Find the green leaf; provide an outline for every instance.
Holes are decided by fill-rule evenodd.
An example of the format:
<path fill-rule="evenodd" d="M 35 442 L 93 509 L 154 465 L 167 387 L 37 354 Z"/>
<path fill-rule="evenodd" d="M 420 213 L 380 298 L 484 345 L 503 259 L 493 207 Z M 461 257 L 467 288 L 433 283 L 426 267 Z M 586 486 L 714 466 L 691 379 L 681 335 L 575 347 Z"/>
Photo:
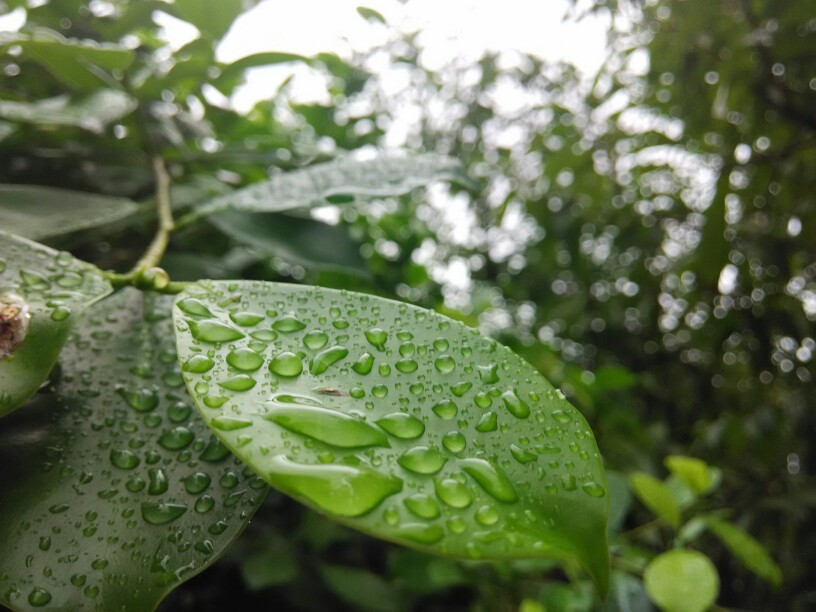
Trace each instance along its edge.
<path fill-rule="evenodd" d="M 646 473 L 632 473 L 630 477 L 630 484 L 634 493 L 643 504 L 658 516 L 675 528 L 679 527 L 680 519 L 680 509 L 671 492 L 662 481 Z"/>
<path fill-rule="evenodd" d="M 373 22 L 377 22 L 383 24 L 387 24 L 386 20 L 382 14 L 375 10 L 364 6 L 358 6 L 356 9 L 358 14 L 362 17 L 368 21 Z"/>
<path fill-rule="evenodd" d="M 56 78 L 69 88 L 88 91 L 115 84 L 114 79 L 102 71 L 125 70 L 132 64 L 135 58 L 135 50 L 112 44 L 104 44 L 91 40 L 69 39 L 52 30 L 39 28 L 27 33 L 19 33 L 2 38 L 3 47 L 9 44 L 19 45 L 25 57 L 42 65 Z"/>
<path fill-rule="evenodd" d="M 0 296 L 18 296 L 28 309 L 27 333 L 17 349 L 0 361 L 0 417 L 17 408 L 40 387 L 55 364 L 70 331 L 86 306 L 111 292 L 112 288 L 96 267 L 74 259 L 69 253 L 60 252 L 16 236 L 0 231 Z M 0 332 L 4 341 L 13 328 L 2 326 Z M 18 319 L 19 325 L 25 325 L 25 312 L 20 312 Z"/>
<path fill-rule="evenodd" d="M 632 501 L 632 496 L 626 478 L 618 472 L 607 470 L 606 475 L 610 502 L 608 524 L 610 533 L 617 532 L 623 523 L 630 509 Z"/>
<path fill-rule="evenodd" d="M 373 573 L 357 568 L 340 565 L 322 564 L 320 568 L 320 573 L 327 586 L 341 599 L 347 603 L 353 605 L 355 610 L 363 610 L 377 612 L 395 612 L 402 609 L 398 593 L 395 588 L 381 577 Z"/>
<path fill-rule="evenodd" d="M 280 214 L 245 213 L 230 211 L 211 217 L 210 221 L 220 230 L 241 243 L 252 246 L 267 254 L 279 257 L 290 263 L 301 265 L 308 269 L 319 270 L 341 270 L 361 275 L 367 275 L 368 271 L 358 245 L 350 236 L 346 227 L 328 225 L 319 221 Z"/>
<path fill-rule="evenodd" d="M 781 569 L 768 553 L 764 546 L 749 534 L 731 523 L 712 517 L 705 520 L 711 531 L 746 568 L 775 586 L 779 586 L 783 578 Z"/>
<path fill-rule="evenodd" d="M 459 323 L 423 309 L 367 295 L 310 287 L 250 281 L 223 281 L 192 286 L 178 297 L 175 312 L 179 356 L 187 385 L 201 413 L 219 438 L 269 483 L 293 497 L 361 531 L 433 553 L 474 558 L 556 557 L 579 561 L 605 591 L 608 577 L 606 534 L 607 499 L 604 472 L 595 441 L 583 416 L 531 366 L 496 342 Z"/>
<path fill-rule="evenodd" d="M 175 0 L 171 10 L 180 18 L 196 26 L 203 35 L 214 40 L 220 39 L 229 29 L 235 19 L 243 10 L 243 0 L 218 0 L 218 2 L 203 2 L 199 0 Z"/>
<path fill-rule="evenodd" d="M 293 62 L 301 62 L 310 65 L 313 63 L 311 59 L 305 56 L 292 53 L 282 52 L 274 52 L 270 51 L 253 54 L 239 59 L 232 63 L 221 68 L 221 72 L 217 78 L 212 81 L 213 85 L 226 93 L 232 92 L 235 86 L 246 70 L 253 68 Z"/>
<path fill-rule="evenodd" d="M 137 106 L 136 100 L 124 92 L 102 89 L 83 98 L 73 101 L 67 96 L 60 96 L 34 102 L 21 102 L 0 100 L 0 117 L 11 121 L 43 125 L 77 127 L 100 135 L 107 125 L 131 113 Z"/>
<path fill-rule="evenodd" d="M 690 488 L 696 495 L 703 495 L 712 491 L 719 483 L 721 479 L 721 472 L 717 468 L 713 468 L 703 461 L 699 459 L 685 456 L 673 455 L 666 458 L 664 462 L 667 468 L 678 478 Z"/>
<path fill-rule="evenodd" d="M 665 612 L 702 612 L 710 607 L 715 601 L 719 592 L 719 577 L 715 566 L 707 556 L 697 551 L 677 549 L 661 554 L 651 561 L 644 572 L 644 585 L 649 596 Z"/>
<path fill-rule="evenodd" d="M 264 496 L 266 485 L 240 464 L 209 432 L 192 407 L 186 394 L 173 350 L 169 298 L 144 299 L 139 291 L 128 289 L 91 308 L 61 355 L 62 376 L 50 392 L 38 394 L 22 410 L 0 421 L 0 464 L 4 466 L 3 485 L 0 489 L 0 602 L 18 611 L 45 604 L 59 610 L 152 610 L 171 588 L 211 564 L 241 531 Z"/>
<path fill-rule="evenodd" d="M 32 239 L 39 239 L 62 235 L 79 230 L 94 227 L 119 220 L 128 216 L 138 209 L 137 204 L 128 199 L 32 185 L 0 185 L 0 213 L 2 214 L 5 231 Z"/>
<path fill-rule="evenodd" d="M 431 154 L 423 154 L 404 158 L 388 157 L 365 161 L 342 159 L 275 176 L 265 182 L 252 185 L 215 199 L 199 208 L 197 213 L 202 215 L 230 209 L 252 212 L 281 212 L 296 209 L 309 208 L 330 204 L 342 204 L 364 198 L 402 195 L 436 180 L 448 180 L 468 185 L 473 184 L 464 173 L 460 163 L 452 158 Z"/>

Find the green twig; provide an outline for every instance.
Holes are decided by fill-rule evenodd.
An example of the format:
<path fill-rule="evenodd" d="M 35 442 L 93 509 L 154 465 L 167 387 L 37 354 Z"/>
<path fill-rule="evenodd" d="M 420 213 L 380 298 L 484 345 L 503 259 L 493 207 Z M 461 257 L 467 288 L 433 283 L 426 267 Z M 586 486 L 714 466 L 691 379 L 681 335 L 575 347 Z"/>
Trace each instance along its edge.
<path fill-rule="evenodd" d="M 135 275 L 158 265 L 168 245 L 170 236 L 175 228 L 171 207 L 170 194 L 170 178 L 163 161 L 159 156 L 153 156 L 152 161 L 153 170 L 156 181 L 156 206 L 158 217 L 158 227 L 153 240 L 144 254 L 128 274 Z"/>

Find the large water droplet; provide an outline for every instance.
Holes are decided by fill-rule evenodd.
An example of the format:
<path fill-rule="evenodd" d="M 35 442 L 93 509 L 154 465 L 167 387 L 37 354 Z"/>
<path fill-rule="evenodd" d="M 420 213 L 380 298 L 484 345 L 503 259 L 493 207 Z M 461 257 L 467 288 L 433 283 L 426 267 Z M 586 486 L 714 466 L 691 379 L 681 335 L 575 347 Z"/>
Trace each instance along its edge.
<path fill-rule="evenodd" d="M 422 544 L 430 545 L 438 542 L 444 537 L 444 531 L 440 525 L 421 523 L 407 523 L 397 527 L 397 535 L 403 538 Z"/>
<path fill-rule="evenodd" d="M 183 479 L 184 485 L 188 493 L 193 494 L 200 494 L 208 488 L 211 482 L 211 478 L 206 472 L 196 472 Z"/>
<path fill-rule="evenodd" d="M 149 483 L 148 488 L 148 493 L 151 495 L 159 495 L 167 492 L 169 485 L 168 477 L 164 469 L 160 468 L 153 468 L 148 471 L 148 479 Z"/>
<path fill-rule="evenodd" d="M 434 363 L 435 368 L 440 372 L 444 374 L 448 374 L 454 370 L 456 366 L 455 360 L 449 355 L 445 354 L 437 358 Z"/>
<path fill-rule="evenodd" d="M 194 355 L 182 364 L 182 371 L 194 373 L 204 373 L 210 370 L 214 365 L 213 360 L 203 355 Z"/>
<path fill-rule="evenodd" d="M 352 365 L 352 369 L 357 373 L 361 375 L 368 375 L 371 371 L 373 367 L 374 361 L 374 356 L 370 353 L 366 352 Z"/>
<path fill-rule="evenodd" d="M 387 332 L 379 328 L 373 328 L 364 332 L 365 336 L 369 343 L 382 352 L 384 350 L 384 346 L 387 340 Z"/>
<path fill-rule="evenodd" d="M 324 332 L 320 330 L 314 330 L 306 333 L 303 340 L 306 347 L 312 350 L 317 350 L 322 348 L 328 343 L 328 335 Z"/>
<path fill-rule="evenodd" d="M 484 459 L 476 458 L 463 459 L 459 463 L 460 467 L 469 475 L 489 494 L 499 501 L 506 503 L 513 503 L 519 499 L 510 481 L 504 471 L 500 468 Z"/>
<path fill-rule="evenodd" d="M 269 411 L 264 418 L 292 431 L 340 448 L 359 448 L 372 446 L 390 447 L 387 437 L 379 430 L 362 420 L 340 412 L 315 406 L 268 403 Z"/>
<path fill-rule="evenodd" d="M 512 455 L 519 463 L 524 464 L 529 463 L 537 459 L 537 455 L 530 451 L 522 448 L 515 444 L 510 444 L 510 451 Z"/>
<path fill-rule="evenodd" d="M 43 588 L 36 587 L 29 593 L 28 600 L 29 604 L 34 607 L 42 607 L 47 605 L 52 599 L 50 592 Z"/>
<path fill-rule="evenodd" d="M 404 505 L 414 514 L 421 518 L 430 519 L 434 519 L 440 516 L 440 511 L 438 503 L 431 497 L 425 494 L 419 493 L 407 497 L 403 501 Z"/>
<path fill-rule="evenodd" d="M 518 418 L 527 418 L 530 414 L 530 409 L 528 405 L 519 398 L 515 390 L 510 390 L 503 393 L 501 397 L 504 404 L 508 411 L 514 416 Z"/>
<path fill-rule="evenodd" d="M 148 523 L 155 525 L 162 525 L 174 521 L 184 514 L 189 509 L 185 504 L 169 503 L 142 502 L 141 509 L 142 518 Z"/>
<path fill-rule="evenodd" d="M 438 498 L 447 505 L 459 509 L 467 508 L 472 502 L 472 497 L 466 485 L 454 479 L 448 478 L 446 479 L 438 480 L 434 482 L 435 491 Z"/>
<path fill-rule="evenodd" d="M 582 489 L 588 494 L 593 497 L 599 498 L 605 496 L 605 490 L 603 486 L 593 481 L 589 481 L 582 484 Z"/>
<path fill-rule="evenodd" d="M 495 524 L 499 518 L 499 514 L 492 506 L 484 505 L 479 508 L 474 515 L 477 522 L 485 526 L 489 526 Z"/>
<path fill-rule="evenodd" d="M 303 367 L 301 358 L 292 352 L 285 351 L 278 354 L 271 360 L 268 367 L 271 372 L 280 376 L 287 377 L 295 377 L 301 374 Z"/>
<path fill-rule="evenodd" d="M 125 449 L 111 449 L 109 456 L 111 463 L 118 468 L 128 470 L 135 469 L 140 463 L 139 457 L 129 450 Z"/>
<path fill-rule="evenodd" d="M 243 327 L 247 327 L 255 325 L 261 321 L 266 317 L 262 314 L 244 311 L 230 314 L 230 319 L 236 324 Z"/>
<path fill-rule="evenodd" d="M 485 413 L 481 418 L 475 427 L 476 431 L 483 432 L 489 432 L 497 430 L 497 416 L 493 411 Z"/>
<path fill-rule="evenodd" d="M 466 446 L 466 437 L 460 432 L 456 431 L 452 431 L 445 434 L 442 440 L 443 446 L 449 451 L 455 453 L 461 452 Z"/>
<path fill-rule="evenodd" d="M 472 387 L 472 383 L 464 381 L 455 384 L 450 387 L 452 393 L 457 397 L 461 397 Z"/>
<path fill-rule="evenodd" d="M 212 343 L 226 342 L 242 338 L 246 335 L 237 329 L 216 319 L 206 319 L 199 321 L 189 321 L 190 329 L 194 338 L 203 342 Z"/>
<path fill-rule="evenodd" d="M 246 348 L 240 348 L 229 352 L 226 358 L 227 363 L 231 366 L 242 371 L 254 371 L 260 368 L 264 361 L 263 357 L 253 350 Z"/>
<path fill-rule="evenodd" d="M 313 358 L 310 365 L 310 370 L 312 374 L 317 375 L 324 373 L 330 366 L 347 356 L 349 351 L 345 347 L 336 345 L 322 351 Z"/>
<path fill-rule="evenodd" d="M 268 477 L 278 488 L 289 494 L 305 498 L 323 510 L 343 517 L 355 517 L 364 515 L 378 506 L 384 499 L 401 491 L 404 483 L 395 477 L 387 476 L 361 466 L 334 465 L 311 465 L 296 463 L 282 455 L 277 455 L 268 463 L 271 467 Z"/>
<path fill-rule="evenodd" d="M 399 359 L 395 364 L 396 369 L 404 373 L 411 373 L 417 370 L 418 364 L 414 359 L 408 358 Z"/>
<path fill-rule="evenodd" d="M 302 330 L 307 326 L 293 315 L 289 314 L 281 317 L 272 324 L 272 327 L 276 330 L 283 333 L 290 333 Z"/>
<path fill-rule="evenodd" d="M 213 418 L 209 423 L 214 427 L 222 431 L 232 431 L 245 428 L 252 426 L 253 422 L 252 420 L 247 418 L 224 415 L 220 415 Z"/>
<path fill-rule="evenodd" d="M 481 381 L 488 384 L 499 382 L 499 377 L 497 372 L 498 366 L 495 362 L 485 366 L 478 366 L 478 370 Z"/>
<path fill-rule="evenodd" d="M 124 388 L 116 390 L 120 396 L 124 398 L 131 408 L 139 412 L 148 412 L 156 408 L 159 402 L 159 397 L 155 391 L 148 389 L 132 390 Z"/>
<path fill-rule="evenodd" d="M 414 439 L 419 437 L 425 432 L 425 426 L 420 420 L 409 414 L 399 412 L 395 412 L 387 415 L 375 421 L 380 427 L 388 433 L 400 439 Z"/>
<path fill-rule="evenodd" d="M 169 450 L 180 450 L 188 446 L 195 439 L 195 434 L 189 429 L 183 426 L 179 426 L 171 430 L 165 430 L 160 437 L 158 441 L 160 445 Z"/>
<path fill-rule="evenodd" d="M 418 446 L 405 451 L 396 461 L 405 469 L 418 474 L 435 474 L 442 468 L 447 461 L 447 457 L 441 453 L 438 449 L 425 446 Z"/>
<path fill-rule="evenodd" d="M 447 398 L 436 403 L 431 409 L 441 418 L 445 420 L 453 419 L 458 414 L 458 409 L 455 403 Z"/>
<path fill-rule="evenodd" d="M 243 374 L 239 374 L 218 383 L 221 387 L 231 391 L 242 392 L 252 389 L 256 385 L 257 381 L 249 375 Z"/>
<path fill-rule="evenodd" d="M 194 298 L 185 298 L 178 301 L 177 304 L 178 308 L 189 315 L 196 316 L 204 316 L 211 317 L 212 313 L 202 301 Z"/>

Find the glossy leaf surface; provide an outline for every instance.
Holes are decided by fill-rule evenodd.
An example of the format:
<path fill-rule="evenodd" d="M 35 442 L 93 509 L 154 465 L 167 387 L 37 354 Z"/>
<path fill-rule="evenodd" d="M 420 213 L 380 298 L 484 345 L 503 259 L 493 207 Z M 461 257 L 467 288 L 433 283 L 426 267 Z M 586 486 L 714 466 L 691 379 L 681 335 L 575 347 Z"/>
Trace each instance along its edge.
<path fill-rule="evenodd" d="M 273 486 L 348 525 L 380 537 L 439 554 L 474 558 L 559 557 L 579 561 L 605 590 L 608 577 L 606 534 L 607 495 L 603 469 L 595 441 L 584 418 L 532 367 L 501 345 L 470 328 L 429 311 L 373 296 L 302 286 L 246 281 L 194 285 L 178 297 L 174 311 L 179 355 L 187 386 L 204 418 L 223 442 Z"/>
<path fill-rule="evenodd" d="M 716 568 L 708 557 L 702 553 L 692 550 L 677 549 L 659 555 L 653 559 L 644 571 L 644 586 L 651 599 L 665 612 L 704 612 L 715 602 L 719 592 L 719 578 Z"/>
<path fill-rule="evenodd" d="M 70 255 L 4 232 L 0 232 L 0 294 L 19 296 L 26 303 L 30 319 L 25 337 L 20 347 L 0 361 L 0 416 L 7 414 L 18 407 L 39 388 L 55 364 L 70 331 L 86 306 L 111 292 L 112 288 L 95 267 L 75 259 Z"/>
<path fill-rule="evenodd" d="M 239 533 L 265 494 L 265 484 L 242 466 L 211 434 L 191 404 L 178 370 L 170 324 L 170 298 L 144 300 L 141 293 L 128 289 L 89 309 L 61 356 L 61 377 L 48 392 L 36 395 L 22 410 L 0 421 L 0 462 L 5 470 L 0 491 L 0 601 L 18 611 L 45 606 L 52 609 L 151 610 L 173 586 L 211 564 Z"/>
<path fill-rule="evenodd" d="M 279 212 L 296 209 L 309 208 L 323 205 L 348 203 L 358 198 L 402 195 L 436 180 L 450 180 L 465 184 L 471 183 L 456 159 L 432 154 L 426 154 L 403 158 L 389 157 L 363 161 L 344 159 L 321 164 L 275 176 L 268 180 L 222 196 L 199 208 L 199 214 L 208 214 L 229 209 L 251 212 Z"/>
<path fill-rule="evenodd" d="M 119 220 L 135 212 L 138 208 L 135 202 L 128 199 L 31 185 L 0 185 L 0 216 L 5 231 L 36 240 L 97 226 Z"/>

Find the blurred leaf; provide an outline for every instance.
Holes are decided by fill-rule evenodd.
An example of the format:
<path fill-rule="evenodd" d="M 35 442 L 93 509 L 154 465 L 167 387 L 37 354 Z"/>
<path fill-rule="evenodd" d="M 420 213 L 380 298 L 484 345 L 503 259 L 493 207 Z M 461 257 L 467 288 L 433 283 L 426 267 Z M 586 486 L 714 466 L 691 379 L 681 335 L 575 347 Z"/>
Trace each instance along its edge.
<path fill-rule="evenodd" d="M 594 385 L 604 390 L 622 390 L 632 388 L 637 382 L 637 377 L 629 370 L 621 366 L 606 366 L 596 371 L 595 376 Z"/>
<path fill-rule="evenodd" d="M 64 126 L 77 127 L 100 135 L 107 125 L 131 113 L 138 105 L 131 96 L 119 91 L 102 89 L 74 101 L 66 95 L 34 102 L 21 102 L 0 100 L 0 116 L 10 121 L 36 124 L 40 126 Z"/>
<path fill-rule="evenodd" d="M 241 574 L 248 588 L 255 591 L 288 583 L 297 578 L 299 571 L 297 552 L 290 541 L 282 537 L 266 535 L 258 545 L 262 550 L 249 555 L 241 561 Z"/>
<path fill-rule="evenodd" d="M 627 480 L 623 475 L 615 471 L 607 470 L 607 483 L 609 491 L 609 510 L 608 529 L 609 533 L 617 532 L 620 528 L 631 506 L 632 497 Z"/>
<path fill-rule="evenodd" d="M 361 610 L 369 610 L 379 612 L 392 612 L 404 609 L 400 602 L 400 598 L 397 590 L 380 576 L 361 569 L 340 565 L 322 564 L 320 568 L 320 573 L 325 583 L 339 598 Z"/>
<path fill-rule="evenodd" d="M 0 361 L 0 417 L 17 408 L 40 387 L 53 367 L 69 334 L 85 307 L 111 292 L 112 288 L 96 267 L 77 260 L 67 253 L 61 253 L 34 242 L 0 231 L 0 297 L 15 295 L 24 301 L 29 312 L 30 323 L 22 311 L 17 319 L 28 323 L 24 339 L 18 349 Z M 4 345 L 14 328 L 2 325 L 0 331 Z"/>
<path fill-rule="evenodd" d="M 550 583 L 542 588 L 539 598 L 546 611 L 573 612 L 589 612 L 592 608 L 592 598 L 590 594 L 579 588 L 578 582 L 570 585 L 558 583 Z"/>
<path fill-rule="evenodd" d="M 175 0 L 169 9 L 180 18 L 196 26 L 203 35 L 213 40 L 218 40 L 227 32 L 235 19 L 243 10 L 243 0 L 219 0 L 215 2 L 206 2 L 199 0 Z"/>
<path fill-rule="evenodd" d="M 391 157 L 362 161 L 343 159 L 273 176 L 268 181 L 247 187 L 218 198 L 197 209 L 197 214 L 204 215 L 230 209 L 251 212 L 280 212 L 329 204 L 346 204 L 365 198 L 402 195 L 434 181 L 445 180 L 471 185 L 472 181 L 466 176 L 460 163 L 455 159 L 432 154 L 426 154 L 402 158 Z"/>
<path fill-rule="evenodd" d="M 642 503 L 658 516 L 675 528 L 679 527 L 680 519 L 680 508 L 666 485 L 658 479 L 646 473 L 632 473 L 629 478 L 633 492 Z"/>
<path fill-rule="evenodd" d="M 103 71 L 120 70 L 126 69 L 134 62 L 135 51 L 110 43 L 101 43 L 91 40 L 67 39 L 55 31 L 42 28 L 38 28 L 28 33 L 18 33 L 0 38 L 0 47 L 12 44 L 19 45 L 23 51 L 24 57 L 43 65 L 52 75 L 70 88 L 88 91 L 110 86 L 115 84 L 115 80 Z"/>
<path fill-rule="evenodd" d="M 410 592 L 426 595 L 456 586 L 469 584 L 469 579 L 457 561 L 433 556 L 408 549 L 394 551 L 389 557 L 390 569 L 396 583 Z"/>
<path fill-rule="evenodd" d="M 0 462 L 5 468 L 0 496 L 0 538 L 4 548 L 0 560 L 0 601 L 18 611 L 46 605 L 58 610 L 152 610 L 168 591 L 212 563 L 242 530 L 267 491 L 263 482 L 233 458 L 211 435 L 189 402 L 176 362 L 171 328 L 170 299 L 127 289 L 90 309 L 61 355 L 62 375 L 51 392 L 38 394 L 23 409 L 0 421 Z"/>
<path fill-rule="evenodd" d="M 783 576 L 780 567 L 770 556 L 764 546 L 757 540 L 749 534 L 731 523 L 714 517 L 706 518 L 707 526 L 745 567 L 768 582 L 777 587 L 782 583 Z"/>
<path fill-rule="evenodd" d="M 664 462 L 667 468 L 693 490 L 697 495 L 703 495 L 712 491 L 719 483 L 721 479 L 721 471 L 710 466 L 700 459 L 690 457 L 677 455 L 667 456 Z"/>
<path fill-rule="evenodd" d="M 672 474 L 665 479 L 664 483 L 665 487 L 670 493 L 678 507 L 683 510 L 691 506 L 697 501 L 698 497 L 694 490 L 676 475 Z"/>
<path fill-rule="evenodd" d="M 178 353 L 189 389 L 205 420 L 230 449 L 278 489 L 350 526 L 380 537 L 438 554 L 471 558 L 557 557 L 578 562 L 590 572 L 602 592 L 606 589 L 609 563 L 606 541 L 606 481 L 595 442 L 582 415 L 534 369 L 506 348 L 460 324 L 426 310 L 364 294 L 256 281 L 221 281 L 192 286 L 178 297 L 176 312 Z M 545 433 L 538 443 L 529 441 L 531 426 Z M 553 460 L 567 455 L 569 466 Z M 546 462 L 546 478 L 540 477 L 540 466 Z M 402 404 L 410 404 L 412 412 L 398 410 Z"/>
<path fill-rule="evenodd" d="M 654 558 L 644 572 L 644 586 L 651 599 L 665 612 L 705 612 L 715 601 L 719 592 L 719 577 L 715 566 L 707 556 L 697 551 L 677 549 L 661 554 Z"/>
<path fill-rule="evenodd" d="M 229 211 L 209 218 L 216 227 L 237 241 L 256 248 L 267 254 L 273 255 L 293 264 L 301 265 L 307 269 L 320 270 L 338 269 L 364 276 L 369 274 L 365 262 L 360 254 L 359 245 L 350 238 L 347 228 L 341 225 L 329 225 L 312 219 L 300 218 L 279 214 L 242 213 Z"/>
<path fill-rule="evenodd" d="M 610 592 L 606 599 L 598 608 L 599 612 L 650 612 L 653 608 L 646 592 L 642 581 L 638 578 L 619 570 L 613 570 L 610 583 Z"/>
<path fill-rule="evenodd" d="M 230 94 L 236 85 L 248 69 L 285 63 L 300 62 L 309 65 L 313 61 L 309 58 L 298 54 L 283 52 L 262 52 L 246 56 L 222 67 L 219 76 L 212 81 L 213 85 L 225 93 Z"/>
<path fill-rule="evenodd" d="M 127 199 L 31 185 L 0 185 L 0 218 L 2 218 L 3 230 L 31 239 L 41 239 L 56 236 L 113 222 L 124 218 L 135 212 L 139 207 L 132 201 Z"/>
<path fill-rule="evenodd" d="M 377 22 L 383 24 L 387 24 L 386 20 L 382 14 L 375 10 L 364 6 L 358 6 L 356 9 L 359 15 L 365 19 L 370 22 Z"/>

